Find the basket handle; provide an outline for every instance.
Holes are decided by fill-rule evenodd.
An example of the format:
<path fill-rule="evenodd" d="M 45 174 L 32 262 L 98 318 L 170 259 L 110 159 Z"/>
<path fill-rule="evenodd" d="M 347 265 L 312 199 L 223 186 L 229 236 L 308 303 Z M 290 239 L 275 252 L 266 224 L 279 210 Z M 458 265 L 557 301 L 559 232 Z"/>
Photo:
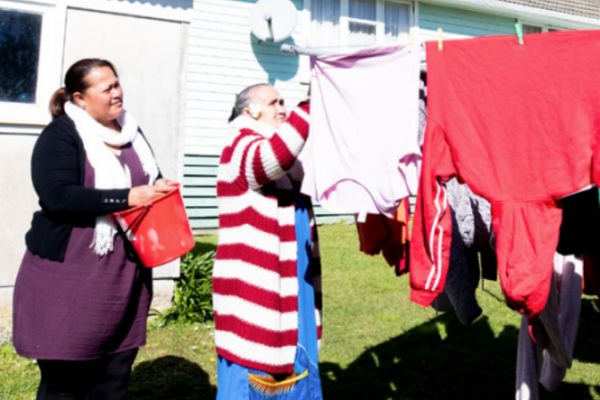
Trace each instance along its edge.
<path fill-rule="evenodd" d="M 147 204 L 142 211 L 141 211 L 127 228 L 124 233 L 125 237 L 126 237 L 128 233 L 135 225 L 140 218 L 148 212 L 151 205 L 152 204 Z"/>

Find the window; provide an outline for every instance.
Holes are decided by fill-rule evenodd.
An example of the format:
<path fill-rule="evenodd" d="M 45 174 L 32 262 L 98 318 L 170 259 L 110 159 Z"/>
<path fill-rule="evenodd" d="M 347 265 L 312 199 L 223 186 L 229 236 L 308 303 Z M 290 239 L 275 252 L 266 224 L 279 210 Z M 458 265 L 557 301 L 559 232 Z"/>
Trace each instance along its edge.
<path fill-rule="evenodd" d="M 413 3 L 394 0 L 311 0 L 311 44 L 315 47 L 329 47 L 333 49 L 349 47 L 356 47 L 387 43 L 392 43 L 398 40 L 401 35 L 408 34 L 413 19 Z"/>
<path fill-rule="evenodd" d="M 523 34 L 539 33 L 548 32 L 558 31 L 562 29 L 551 28 L 547 26 L 525 23 L 523 22 L 522 24 L 521 22 Z"/>
<path fill-rule="evenodd" d="M 49 100 L 56 89 L 61 86 L 65 17 L 64 9 L 49 1 L 34 2 L 17 0 L 0 0 L 0 134 L 18 129 L 33 133 L 37 128 L 30 127 L 47 125 L 50 120 L 48 109 Z"/>
<path fill-rule="evenodd" d="M 543 28 L 540 26 L 531 25 L 527 24 L 523 24 L 522 27 L 523 34 L 539 33 L 543 32 Z"/>
<path fill-rule="evenodd" d="M 0 9 L 0 54 L 2 54 L 2 61 L 0 65 L 0 102 L 35 103 L 40 49 L 42 15 L 11 10 Z"/>

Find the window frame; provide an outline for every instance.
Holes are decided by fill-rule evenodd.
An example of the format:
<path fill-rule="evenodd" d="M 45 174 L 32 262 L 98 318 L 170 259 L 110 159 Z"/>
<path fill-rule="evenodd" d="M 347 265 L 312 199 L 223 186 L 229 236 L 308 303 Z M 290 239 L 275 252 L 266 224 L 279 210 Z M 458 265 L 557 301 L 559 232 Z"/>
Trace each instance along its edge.
<path fill-rule="evenodd" d="M 58 87 L 62 86 L 60 81 L 62 57 L 62 40 L 64 32 L 64 20 L 63 15 L 55 4 L 30 3 L 21 1 L 5 0 L 0 0 L 0 9 L 12 11 L 33 13 L 41 15 L 41 21 L 40 44 L 38 64 L 35 103 L 0 102 L 0 125 L 14 125 L 45 126 L 51 121 L 48 106 L 51 96 Z"/>
<path fill-rule="evenodd" d="M 349 0 L 340 0 L 340 18 L 338 22 L 339 36 L 339 45 L 340 49 L 349 49 L 350 27 L 350 23 L 353 22 L 368 25 L 375 26 L 375 45 L 381 45 L 385 44 L 385 1 L 408 5 L 410 9 L 409 14 L 409 26 L 412 28 L 416 26 L 417 16 L 417 9 L 418 5 L 416 1 L 408 0 L 376 0 L 376 21 L 365 20 L 357 18 L 353 18 L 349 16 Z M 312 7 L 311 0 L 303 0 L 308 3 L 306 8 L 312 13 Z M 311 29 L 310 38 L 311 43 L 315 43 L 316 39 Z"/>
<path fill-rule="evenodd" d="M 566 30 L 568 29 L 552 25 L 540 23 L 532 22 L 528 20 L 523 20 L 519 19 L 518 21 L 522 30 L 524 30 L 524 26 L 529 26 L 541 29 L 541 33 L 546 33 L 552 31 L 561 31 Z"/>

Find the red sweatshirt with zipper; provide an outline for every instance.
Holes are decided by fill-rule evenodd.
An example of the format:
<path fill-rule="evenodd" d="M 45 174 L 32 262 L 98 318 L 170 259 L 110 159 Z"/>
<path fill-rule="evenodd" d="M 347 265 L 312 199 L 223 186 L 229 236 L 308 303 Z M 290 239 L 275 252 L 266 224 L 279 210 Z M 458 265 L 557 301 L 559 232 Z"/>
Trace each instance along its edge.
<path fill-rule="evenodd" d="M 600 127 L 600 31 L 567 31 L 524 36 L 524 45 L 520 45 L 516 35 L 445 41 L 440 52 L 437 42 L 427 42 L 428 80 L 428 116 L 421 177 L 414 222 L 410 256 L 412 301 L 428 306 L 443 289 L 449 262 L 452 222 L 443 182 L 454 176 L 468 184 L 473 191 L 491 202 L 500 280 L 507 301 L 511 307 L 531 317 L 536 317 L 543 310 L 549 293 L 554 255 L 558 243 L 562 212 L 555 200 L 600 181 L 600 152 L 598 146 Z"/>

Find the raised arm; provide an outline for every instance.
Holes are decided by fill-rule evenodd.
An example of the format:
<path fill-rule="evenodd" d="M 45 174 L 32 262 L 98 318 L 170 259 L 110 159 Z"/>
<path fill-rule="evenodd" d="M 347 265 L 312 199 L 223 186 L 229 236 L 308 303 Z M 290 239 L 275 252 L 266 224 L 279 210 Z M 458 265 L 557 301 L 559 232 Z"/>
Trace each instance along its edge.
<path fill-rule="evenodd" d="M 266 136 L 251 129 L 242 129 L 240 134 L 229 148 L 224 151 L 223 163 L 228 163 L 231 176 L 237 176 L 241 179 L 241 183 L 253 190 L 258 190 L 261 186 L 281 178 L 293 166 L 305 143 L 309 132 L 309 118 L 310 108 L 309 103 L 304 102 L 294 109 L 284 123 L 278 129 L 265 126 L 270 131 Z"/>

